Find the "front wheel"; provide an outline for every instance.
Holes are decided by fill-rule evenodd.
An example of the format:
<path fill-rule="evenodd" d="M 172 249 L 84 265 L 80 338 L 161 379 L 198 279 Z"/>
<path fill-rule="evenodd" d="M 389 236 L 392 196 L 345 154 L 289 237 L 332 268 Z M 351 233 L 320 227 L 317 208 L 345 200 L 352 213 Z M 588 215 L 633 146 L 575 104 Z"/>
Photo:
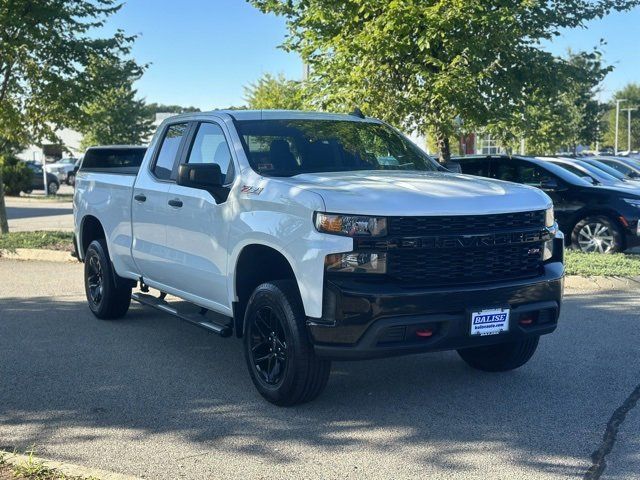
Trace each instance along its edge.
<path fill-rule="evenodd" d="M 607 217 L 598 215 L 588 217 L 577 223 L 572 232 L 572 242 L 575 247 L 587 253 L 612 253 L 624 251 L 624 235 L 617 223 Z"/>
<path fill-rule="evenodd" d="M 488 346 L 467 348 L 458 350 L 458 354 L 467 364 L 476 369 L 489 372 L 502 372 L 515 369 L 525 364 L 531 359 L 537 348 L 540 338 L 536 336 L 525 340 L 518 341 Z"/>
<path fill-rule="evenodd" d="M 115 319 L 124 316 L 129 309 L 131 298 L 131 287 L 124 285 L 118 285 L 115 281 L 116 276 L 108 256 L 106 243 L 104 239 L 92 241 L 86 252 L 84 268 L 85 274 L 85 290 L 89 306 L 93 314 L 100 319 Z"/>
<path fill-rule="evenodd" d="M 280 406 L 289 406 L 310 401 L 317 397 L 325 388 L 330 374 L 331 362 L 317 358 L 307 335 L 305 323 L 306 319 L 298 291 L 293 281 L 276 281 L 263 284 L 256 288 L 249 301 L 245 316 L 244 345 L 245 357 L 252 380 L 261 395 L 270 402 Z"/>
<path fill-rule="evenodd" d="M 67 176 L 66 182 L 68 185 L 73 186 L 75 185 L 75 174 L 71 173 Z"/>

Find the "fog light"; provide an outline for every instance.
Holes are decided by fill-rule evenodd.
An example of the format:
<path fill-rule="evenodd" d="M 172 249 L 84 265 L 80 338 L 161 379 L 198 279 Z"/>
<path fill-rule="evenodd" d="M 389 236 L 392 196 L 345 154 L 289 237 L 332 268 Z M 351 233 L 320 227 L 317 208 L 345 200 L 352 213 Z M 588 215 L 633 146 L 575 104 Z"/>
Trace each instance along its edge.
<path fill-rule="evenodd" d="M 328 255 L 325 259 L 325 267 L 328 272 L 351 273 L 376 274 L 382 274 L 386 273 L 386 253 L 364 253 L 352 252 L 350 253 Z"/>

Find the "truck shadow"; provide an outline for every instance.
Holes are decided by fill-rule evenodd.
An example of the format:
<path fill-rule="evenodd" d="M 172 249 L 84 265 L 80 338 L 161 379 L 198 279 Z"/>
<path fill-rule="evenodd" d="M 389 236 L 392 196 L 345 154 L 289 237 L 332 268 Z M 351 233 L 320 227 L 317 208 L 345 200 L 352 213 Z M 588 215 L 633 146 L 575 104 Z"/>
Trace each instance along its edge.
<path fill-rule="evenodd" d="M 166 455 L 177 465 L 221 451 L 232 452 L 239 463 L 257 459 L 282 466 L 307 461 L 306 449 L 325 454 L 328 461 L 344 461 L 366 472 L 367 460 L 359 453 L 366 450 L 391 469 L 401 460 L 416 465 L 425 473 L 439 469 L 471 476 L 499 464 L 520 463 L 525 470 L 556 476 L 581 476 L 590 464 L 589 456 L 597 447 L 610 414 L 639 381 L 637 306 L 628 294 L 613 292 L 596 296 L 571 295 L 566 299 L 559 331 L 543 339 L 535 358 L 522 369 L 502 375 L 472 371 L 453 352 L 353 363 L 335 363 L 327 391 L 313 403 L 284 410 L 264 402 L 255 391 L 247 373 L 239 340 L 220 338 L 156 312 L 134 305 L 125 319 L 110 322 L 94 320 L 82 300 L 59 301 L 49 298 L 0 298 L 0 446 L 25 449 L 34 444 L 46 452 L 77 451 L 68 447 L 110 440 L 116 430 L 120 442 L 135 442 L 139 449 L 149 439 L 148 455 Z M 152 447 L 154 437 L 166 436 L 170 444 L 162 454 Z M 81 451 L 60 459 L 82 462 Z M 479 457 L 489 463 L 477 464 Z"/>

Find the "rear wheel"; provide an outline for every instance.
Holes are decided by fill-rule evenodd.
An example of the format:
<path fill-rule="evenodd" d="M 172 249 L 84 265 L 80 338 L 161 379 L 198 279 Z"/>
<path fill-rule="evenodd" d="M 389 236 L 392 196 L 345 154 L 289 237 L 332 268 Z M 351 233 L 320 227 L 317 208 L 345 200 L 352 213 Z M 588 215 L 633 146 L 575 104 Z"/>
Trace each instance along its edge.
<path fill-rule="evenodd" d="M 624 236 L 622 230 L 616 222 L 605 216 L 590 216 L 577 223 L 572 232 L 572 240 L 573 246 L 585 252 L 606 253 L 610 253 L 619 252 L 624 250 Z"/>
<path fill-rule="evenodd" d="M 307 335 L 305 324 L 306 318 L 298 292 L 294 282 L 289 280 L 265 283 L 256 288 L 249 301 L 245 316 L 244 347 L 246 360 L 253 383 L 264 398 L 270 402 L 280 406 L 288 406 L 307 402 L 317 397 L 324 389 L 329 378 L 331 362 L 317 358 Z"/>
<path fill-rule="evenodd" d="M 85 290 L 89 306 L 93 314 L 100 319 L 115 319 L 124 316 L 129 309 L 131 298 L 131 287 L 127 286 L 122 281 L 118 286 L 114 280 L 116 276 L 108 256 L 105 239 L 100 239 L 92 242 L 88 247 L 85 258 Z"/>
<path fill-rule="evenodd" d="M 59 188 L 59 184 L 55 182 L 51 181 L 53 182 L 49 182 L 48 187 L 48 194 L 50 195 L 54 195 L 58 192 Z"/>
<path fill-rule="evenodd" d="M 491 372 L 501 372 L 515 369 L 525 364 L 531 359 L 537 348 L 539 341 L 539 337 L 535 337 L 525 340 L 481 347 L 476 347 L 458 350 L 458 353 L 465 362 L 472 367 L 479 370 Z"/>

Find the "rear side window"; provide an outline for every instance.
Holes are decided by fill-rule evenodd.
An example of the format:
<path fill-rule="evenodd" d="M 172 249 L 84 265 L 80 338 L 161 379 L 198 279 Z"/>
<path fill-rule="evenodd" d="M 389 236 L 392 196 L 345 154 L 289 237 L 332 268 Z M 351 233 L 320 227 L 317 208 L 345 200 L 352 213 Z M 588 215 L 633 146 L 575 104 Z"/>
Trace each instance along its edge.
<path fill-rule="evenodd" d="M 165 180 L 170 180 L 181 142 L 187 130 L 187 123 L 183 124 L 177 124 L 169 126 L 163 139 L 161 147 L 153 169 L 153 173 L 158 179 Z"/>
<path fill-rule="evenodd" d="M 135 148 L 101 148 L 92 148 L 88 149 L 84 156 L 82 163 L 82 170 L 96 170 L 100 171 L 105 170 L 118 173 L 137 173 L 142 162 L 147 149 L 143 147 Z"/>
<path fill-rule="evenodd" d="M 465 159 L 460 162 L 462 171 L 462 173 L 477 176 L 485 177 L 489 177 L 489 159 L 484 159 L 479 158 L 475 159 Z"/>

